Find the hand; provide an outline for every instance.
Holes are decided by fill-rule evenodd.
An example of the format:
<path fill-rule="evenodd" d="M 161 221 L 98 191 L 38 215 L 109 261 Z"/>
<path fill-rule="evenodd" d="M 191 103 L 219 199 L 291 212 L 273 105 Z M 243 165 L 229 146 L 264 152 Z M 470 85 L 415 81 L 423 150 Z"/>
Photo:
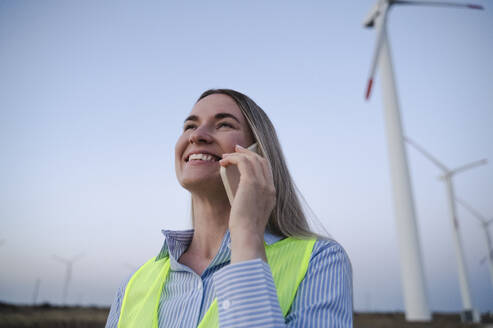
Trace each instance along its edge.
<path fill-rule="evenodd" d="M 270 215 L 275 205 L 276 193 L 273 181 L 272 172 L 270 165 L 266 159 L 255 153 L 237 145 L 234 153 L 223 155 L 223 159 L 219 162 L 221 166 L 237 165 L 240 175 L 239 184 L 233 201 L 230 214 L 229 227 L 231 235 L 232 263 L 262 257 L 266 262 L 264 244 L 264 232 Z"/>

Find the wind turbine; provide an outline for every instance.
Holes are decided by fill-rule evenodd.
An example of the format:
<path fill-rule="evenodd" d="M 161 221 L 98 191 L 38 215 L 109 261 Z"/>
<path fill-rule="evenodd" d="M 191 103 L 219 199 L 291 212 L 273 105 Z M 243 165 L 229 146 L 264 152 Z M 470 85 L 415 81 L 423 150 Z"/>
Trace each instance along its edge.
<path fill-rule="evenodd" d="M 493 287 L 493 248 L 491 238 L 488 227 L 493 221 L 493 218 L 489 219 L 481 215 L 478 211 L 474 210 L 471 206 L 464 201 L 455 197 L 456 201 L 460 204 L 473 215 L 476 219 L 480 221 L 482 227 L 485 234 L 486 243 L 488 252 L 486 257 L 488 261 L 489 265 L 490 277 L 492 285 Z"/>
<path fill-rule="evenodd" d="M 54 259 L 63 264 L 66 265 L 66 271 L 64 285 L 62 295 L 62 304 L 66 306 L 66 300 L 68 291 L 68 287 L 71 279 L 72 273 L 73 264 L 83 256 L 83 254 L 82 253 L 75 256 L 71 259 L 66 259 L 53 254 Z"/>
<path fill-rule="evenodd" d="M 443 174 L 440 178 L 446 184 L 449 208 L 453 231 L 453 236 L 458 268 L 460 288 L 461 291 L 463 307 L 462 320 L 466 322 L 474 321 L 475 322 L 480 322 L 479 314 L 473 307 L 468 276 L 460 232 L 459 229 L 459 223 L 457 219 L 453 184 L 452 180 L 453 176 L 459 173 L 478 166 L 487 164 L 487 160 L 484 159 L 466 164 L 455 169 L 450 169 L 439 161 L 415 142 L 409 138 L 405 137 L 405 141 L 407 142 L 422 154 L 441 170 L 442 170 Z"/>
<path fill-rule="evenodd" d="M 369 99 L 373 85 L 377 64 L 380 69 L 382 83 L 383 99 L 390 167 L 393 190 L 394 207 L 396 219 L 397 235 L 399 243 L 401 268 L 406 320 L 411 321 L 431 321 L 431 315 L 427 296 L 421 250 L 415 216 L 415 210 L 410 181 L 406 150 L 404 146 L 403 135 L 396 87 L 390 52 L 390 47 L 387 34 L 387 15 L 391 6 L 396 4 L 458 7 L 476 9 L 482 9 L 482 6 L 430 1 L 425 2 L 420 1 L 378 0 L 364 21 L 364 26 L 369 28 L 375 27 L 377 31 L 376 45 L 371 65 L 369 78 L 365 99 Z"/>
<path fill-rule="evenodd" d="M 37 278 L 35 283 L 33 291 L 32 304 L 35 305 L 37 304 L 37 300 L 39 293 L 40 286 L 41 282 L 41 279 L 39 278 Z"/>

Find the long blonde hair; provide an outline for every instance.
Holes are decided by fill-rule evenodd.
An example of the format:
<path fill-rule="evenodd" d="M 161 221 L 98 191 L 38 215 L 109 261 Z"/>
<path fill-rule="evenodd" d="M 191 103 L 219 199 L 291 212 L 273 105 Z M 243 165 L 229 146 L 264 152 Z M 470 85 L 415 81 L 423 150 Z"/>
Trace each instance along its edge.
<path fill-rule="evenodd" d="M 318 235 L 311 231 L 295 187 L 287 167 L 286 162 L 276 133 L 272 123 L 264 111 L 249 97 L 239 92 L 229 89 L 210 89 L 201 94 L 197 102 L 206 97 L 213 94 L 221 94 L 229 96 L 236 102 L 247 121 L 261 152 L 263 157 L 267 159 L 271 166 L 276 193 L 276 204 L 268 220 L 267 229 L 271 233 L 286 237 L 309 237 Z"/>

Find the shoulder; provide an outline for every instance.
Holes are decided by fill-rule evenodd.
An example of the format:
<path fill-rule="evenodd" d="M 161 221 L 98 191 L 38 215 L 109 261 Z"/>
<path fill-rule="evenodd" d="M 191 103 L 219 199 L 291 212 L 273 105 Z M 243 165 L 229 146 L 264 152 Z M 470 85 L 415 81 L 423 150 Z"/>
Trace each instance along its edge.
<path fill-rule="evenodd" d="M 342 271 L 350 275 L 352 275 L 351 263 L 348 255 L 344 248 L 337 241 L 333 239 L 317 239 L 314 246 L 311 257 L 309 267 L 320 269 L 326 269 Z"/>
<path fill-rule="evenodd" d="M 121 295 L 123 297 L 124 294 L 127 287 L 132 279 L 136 274 L 136 273 L 140 272 L 143 267 L 158 262 L 156 261 L 157 257 L 153 257 L 140 266 L 136 269 L 131 272 L 126 278 L 121 281 L 117 294 Z M 166 259 L 167 256 L 162 257 Z"/>
<path fill-rule="evenodd" d="M 121 305 L 124 295 L 128 286 L 131 282 L 132 279 L 136 274 L 138 272 L 145 266 L 149 264 L 156 262 L 156 257 L 150 259 L 136 269 L 134 270 L 122 280 L 117 291 L 116 297 L 116 301 L 119 302 L 120 307 Z"/>
<path fill-rule="evenodd" d="M 312 255 L 312 257 L 315 256 L 320 253 L 337 253 L 343 255 L 348 258 L 347 253 L 340 243 L 333 239 L 327 238 L 329 239 L 322 239 L 318 238 L 320 239 L 316 239 Z"/>
<path fill-rule="evenodd" d="M 129 282 L 134 274 L 136 272 L 133 272 L 121 281 L 117 291 L 117 298 L 120 300 L 120 304 L 122 300 Z"/>

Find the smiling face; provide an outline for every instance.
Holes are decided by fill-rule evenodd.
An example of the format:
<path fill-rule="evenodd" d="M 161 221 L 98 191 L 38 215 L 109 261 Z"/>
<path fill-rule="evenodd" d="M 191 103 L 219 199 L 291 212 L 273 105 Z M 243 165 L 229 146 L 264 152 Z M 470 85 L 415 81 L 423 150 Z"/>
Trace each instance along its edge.
<path fill-rule="evenodd" d="M 175 148 L 175 168 L 178 181 L 186 189 L 192 192 L 196 190 L 208 190 L 212 191 L 218 188 L 223 188 L 219 173 L 219 165 L 218 161 L 224 153 L 232 153 L 236 144 L 246 147 L 253 143 L 252 133 L 240 109 L 231 97 L 221 94 L 212 94 L 202 99 L 196 103 L 191 112 L 184 122 L 183 132 L 177 141 Z"/>

